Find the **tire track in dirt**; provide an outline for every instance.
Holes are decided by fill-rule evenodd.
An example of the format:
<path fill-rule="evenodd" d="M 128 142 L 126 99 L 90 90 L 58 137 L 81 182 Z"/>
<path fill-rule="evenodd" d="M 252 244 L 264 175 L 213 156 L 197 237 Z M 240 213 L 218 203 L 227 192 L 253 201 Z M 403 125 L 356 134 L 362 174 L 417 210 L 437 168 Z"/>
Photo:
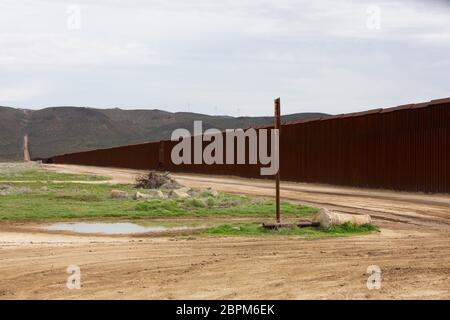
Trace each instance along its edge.
<path fill-rule="evenodd" d="M 218 299 L 235 298 L 252 299 L 283 298 L 290 299 L 309 298 L 313 299 L 330 298 L 342 299 L 351 298 L 363 299 L 400 298 L 449 298 L 450 246 L 448 240 L 438 235 L 411 233 L 402 231 L 361 237 L 309 240 L 294 238 L 233 238 L 199 237 L 194 240 L 146 239 L 138 243 L 103 243 L 69 246 L 41 247 L 37 245 L 29 245 L 0 251 L 2 257 L 0 286 L 5 298 L 108 298 L 116 299 L 129 298 L 167 299 L 180 298 L 201 298 Z M 68 290 L 65 286 L 67 275 L 65 271 L 68 264 L 78 264 L 82 272 L 82 290 Z M 366 268 L 373 264 L 379 265 L 382 271 L 382 290 L 368 290 L 366 286 L 367 277 Z M 273 277 L 275 270 L 278 276 Z"/>

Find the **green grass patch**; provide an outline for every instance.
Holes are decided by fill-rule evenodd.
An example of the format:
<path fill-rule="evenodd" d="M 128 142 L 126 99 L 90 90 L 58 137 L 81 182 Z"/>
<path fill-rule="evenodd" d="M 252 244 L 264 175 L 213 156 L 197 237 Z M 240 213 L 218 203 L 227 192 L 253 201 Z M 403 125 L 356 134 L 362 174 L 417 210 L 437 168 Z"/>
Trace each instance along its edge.
<path fill-rule="evenodd" d="M 209 192 L 201 192 L 194 197 L 179 199 L 132 200 L 131 195 L 138 190 L 132 185 L 121 184 L 113 185 L 102 183 L 97 184 L 79 183 L 71 183 L 67 181 L 97 181 L 106 180 L 108 178 L 88 175 L 57 173 L 38 168 L 31 168 L 8 168 L 0 171 L 0 220 L 44 220 L 48 219 L 59 220 L 63 219 L 106 218 L 120 218 L 133 219 L 159 217 L 206 217 L 210 216 L 225 217 L 256 217 L 260 218 L 273 217 L 275 205 L 274 201 L 258 199 L 245 196 L 220 193 L 217 197 Z M 315 213 L 317 209 L 282 201 L 281 208 L 283 215 L 293 218 L 308 217 Z M 129 199 L 111 199 L 110 194 L 113 189 L 125 191 L 130 195 Z M 140 191 L 146 194 L 146 189 Z"/>
<path fill-rule="evenodd" d="M 54 172 L 42 169 L 34 168 L 18 170 L 12 170 L 0 171 L 0 183 L 3 181 L 104 181 L 111 179 L 107 177 L 98 176 L 94 175 L 74 174 L 62 173 Z"/>
<path fill-rule="evenodd" d="M 140 200 L 132 200 L 131 195 L 138 190 L 132 185 L 122 184 L 115 185 L 103 184 L 70 183 L 65 181 L 98 181 L 103 177 L 48 172 L 40 169 L 28 169 L 10 173 L 0 172 L 0 220 L 51 220 L 112 218 L 131 219 L 154 218 L 191 217 L 217 217 L 212 224 L 205 224 L 210 227 L 195 232 L 201 235 L 234 236 L 273 236 L 278 235 L 310 237 L 329 237 L 367 234 L 378 230 L 374 225 L 366 225 L 358 226 L 350 223 L 329 228 L 285 228 L 278 230 L 268 230 L 263 228 L 259 222 L 222 224 L 214 226 L 222 217 L 224 222 L 231 217 L 247 218 L 250 222 L 261 218 L 273 219 L 275 204 L 273 200 L 254 198 L 246 196 L 221 193 L 215 196 L 207 192 L 198 193 L 196 196 L 188 198 Z M 281 208 L 283 216 L 288 220 L 296 220 L 300 218 L 310 218 L 318 209 L 282 201 Z M 127 199 L 111 199 L 110 194 L 113 189 L 125 191 L 131 196 Z M 23 181 L 25 182 L 5 182 L 1 183 L 2 179 Z M 198 224 L 202 219 L 194 220 Z M 51 181 L 61 181 L 55 184 Z M 146 193 L 145 189 L 139 191 Z"/>
<path fill-rule="evenodd" d="M 209 196 L 205 197 L 201 193 L 199 197 L 187 199 L 167 199 L 163 200 L 157 199 L 138 203 L 135 208 L 138 212 L 146 213 L 152 216 L 195 216 L 199 217 L 208 216 L 256 217 L 273 217 L 276 203 L 272 200 L 255 200 L 250 197 L 221 193 L 215 199 Z M 281 204 L 281 210 L 283 214 L 292 217 L 309 217 L 316 213 L 318 209 L 282 201 Z"/>
<path fill-rule="evenodd" d="M 137 190 L 131 185 L 122 184 L 118 185 L 100 184 L 34 182 L 32 183 L 4 183 L 0 185 L 4 189 L 0 191 L 0 220 L 34 220 L 57 219 L 94 218 L 129 218 L 133 219 L 159 217 L 175 217 L 179 216 L 194 217 L 222 216 L 247 217 L 273 217 L 275 202 L 271 200 L 256 200 L 250 197 L 220 193 L 218 197 L 201 194 L 194 198 L 180 199 L 158 199 L 148 200 L 114 199 L 110 198 L 110 192 L 114 189 L 125 191 L 131 196 Z M 283 214 L 293 218 L 308 217 L 315 213 L 317 209 L 286 202 L 282 202 L 281 207 Z M 145 193 L 145 189 L 140 191 Z"/>
<path fill-rule="evenodd" d="M 118 189 L 131 192 L 133 187 L 125 185 L 89 184 L 65 183 L 47 183 L 38 182 L 34 183 L 26 183 L 27 188 L 31 190 L 27 192 L 19 192 L 24 183 L 14 183 L 2 184 L 9 186 L 11 189 L 2 190 L 7 193 L 0 196 L 0 220 L 31 220 L 54 219 L 79 218 L 110 217 L 127 217 L 129 211 L 136 204 L 131 200 L 110 199 L 109 194 L 112 189 Z"/>
<path fill-rule="evenodd" d="M 329 228 L 317 227 L 312 227 L 300 228 L 296 227 L 292 228 L 282 228 L 278 230 L 271 230 L 263 228 L 261 224 L 253 223 L 248 223 L 244 224 L 227 224 L 209 228 L 201 232 L 202 234 L 209 235 L 232 236 L 263 236 L 280 235 L 293 236 L 316 237 L 323 237 L 325 236 L 330 237 L 367 234 L 378 231 L 377 227 L 371 224 L 359 225 L 348 223 L 341 225 L 336 225 Z"/>

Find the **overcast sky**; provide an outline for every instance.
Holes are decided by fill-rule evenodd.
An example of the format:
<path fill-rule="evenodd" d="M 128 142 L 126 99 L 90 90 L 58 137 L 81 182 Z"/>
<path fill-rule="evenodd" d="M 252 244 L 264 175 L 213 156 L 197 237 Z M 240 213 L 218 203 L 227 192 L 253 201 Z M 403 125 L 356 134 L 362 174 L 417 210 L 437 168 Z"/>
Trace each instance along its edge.
<path fill-rule="evenodd" d="M 162 109 L 172 111 L 187 111 L 214 114 L 245 115 L 272 115 L 273 97 L 282 96 L 282 114 L 317 111 L 335 114 L 430 100 L 450 96 L 450 1 L 401 1 L 325 0 L 306 1 L 296 0 L 189 0 L 142 1 L 96 0 L 62 1 L 0 0 L 0 105 L 35 109 L 51 106 L 76 106 Z"/>

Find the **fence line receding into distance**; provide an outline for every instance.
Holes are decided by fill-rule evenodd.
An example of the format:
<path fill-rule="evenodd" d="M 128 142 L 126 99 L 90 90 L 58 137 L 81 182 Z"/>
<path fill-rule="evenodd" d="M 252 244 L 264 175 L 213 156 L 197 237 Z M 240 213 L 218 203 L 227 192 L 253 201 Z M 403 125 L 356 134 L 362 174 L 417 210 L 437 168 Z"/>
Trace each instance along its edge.
<path fill-rule="evenodd" d="M 282 134 L 280 138 L 280 167 L 282 180 L 343 185 L 361 187 L 416 191 L 450 193 L 450 98 L 386 109 L 376 109 L 365 112 L 322 117 L 315 119 L 282 124 Z M 176 165 L 171 162 L 171 149 L 177 142 L 165 140 L 162 141 L 81 152 L 50 157 L 47 161 L 52 163 L 163 170 L 204 174 L 232 175 L 255 178 L 271 178 L 267 176 L 260 176 L 259 165 L 255 164 L 210 165 L 204 164 L 189 164 Z"/>

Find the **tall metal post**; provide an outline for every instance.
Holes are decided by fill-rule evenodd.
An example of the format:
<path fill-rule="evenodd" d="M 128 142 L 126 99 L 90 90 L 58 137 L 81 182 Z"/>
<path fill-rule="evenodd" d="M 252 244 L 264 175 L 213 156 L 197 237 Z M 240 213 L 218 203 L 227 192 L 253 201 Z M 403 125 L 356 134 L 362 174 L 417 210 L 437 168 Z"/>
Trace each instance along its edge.
<path fill-rule="evenodd" d="M 276 174 L 276 223 L 281 223 L 280 208 L 280 163 L 278 163 L 278 170 Z M 278 131 L 278 140 L 280 137 L 280 99 L 279 97 L 274 100 L 275 115 L 274 120 L 274 128 L 279 130 Z M 279 142 L 275 151 L 279 156 Z M 280 162 L 279 157 L 278 158 L 278 162 Z"/>

